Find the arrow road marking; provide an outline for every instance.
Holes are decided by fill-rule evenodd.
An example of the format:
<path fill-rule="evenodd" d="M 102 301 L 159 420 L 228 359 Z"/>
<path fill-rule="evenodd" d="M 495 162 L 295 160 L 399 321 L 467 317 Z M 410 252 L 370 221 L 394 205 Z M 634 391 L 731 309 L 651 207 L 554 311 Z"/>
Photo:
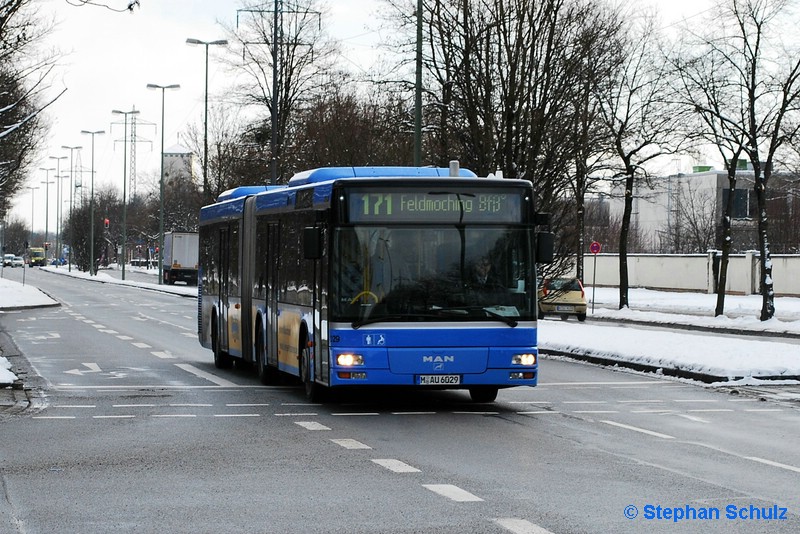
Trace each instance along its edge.
<path fill-rule="evenodd" d="M 99 365 L 95 363 L 82 363 L 82 365 L 88 368 L 88 370 L 74 369 L 66 371 L 65 370 L 65 374 L 69 374 L 81 376 L 87 373 L 96 373 L 101 372 Z"/>

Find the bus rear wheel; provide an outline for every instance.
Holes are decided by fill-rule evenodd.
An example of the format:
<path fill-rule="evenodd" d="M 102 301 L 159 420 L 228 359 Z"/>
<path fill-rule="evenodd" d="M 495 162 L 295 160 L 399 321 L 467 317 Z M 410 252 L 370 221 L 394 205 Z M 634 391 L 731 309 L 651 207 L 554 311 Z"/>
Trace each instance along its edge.
<path fill-rule="evenodd" d="M 306 398 L 311 402 L 316 403 L 324 401 L 323 387 L 315 382 L 311 375 L 311 349 L 304 342 L 300 360 L 300 378 L 303 383 Z"/>
<path fill-rule="evenodd" d="M 472 401 L 478 403 L 486 403 L 495 401 L 498 393 L 498 387 L 483 386 L 475 387 L 469 388 L 469 393 Z"/>
<path fill-rule="evenodd" d="M 256 343 L 256 362 L 259 381 L 266 386 L 276 382 L 278 377 L 277 369 L 269 365 L 267 361 L 267 356 L 265 348 L 264 336 L 259 324 Z"/>
<path fill-rule="evenodd" d="M 232 367 L 232 361 L 229 355 L 222 350 L 219 341 L 218 322 L 214 319 L 212 329 L 212 348 L 214 356 L 214 363 L 216 368 L 221 369 L 228 369 Z"/>

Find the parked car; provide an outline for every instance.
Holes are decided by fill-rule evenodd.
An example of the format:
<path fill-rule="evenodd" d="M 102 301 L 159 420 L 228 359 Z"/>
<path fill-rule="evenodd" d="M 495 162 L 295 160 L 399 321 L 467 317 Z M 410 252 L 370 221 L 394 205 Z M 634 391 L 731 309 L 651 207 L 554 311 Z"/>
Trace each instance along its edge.
<path fill-rule="evenodd" d="M 562 320 L 567 320 L 572 314 L 580 321 L 586 320 L 587 303 L 583 286 L 580 280 L 576 278 L 555 278 L 553 279 L 544 279 L 540 285 L 538 295 L 539 319 L 549 314 L 559 315 Z"/>
<path fill-rule="evenodd" d="M 13 264 L 14 254 L 5 254 L 3 258 L 3 266 L 13 266 Z"/>
<path fill-rule="evenodd" d="M 25 263 L 23 258 L 19 256 L 14 256 L 13 260 L 12 261 L 12 267 L 23 267 L 24 269 Z"/>

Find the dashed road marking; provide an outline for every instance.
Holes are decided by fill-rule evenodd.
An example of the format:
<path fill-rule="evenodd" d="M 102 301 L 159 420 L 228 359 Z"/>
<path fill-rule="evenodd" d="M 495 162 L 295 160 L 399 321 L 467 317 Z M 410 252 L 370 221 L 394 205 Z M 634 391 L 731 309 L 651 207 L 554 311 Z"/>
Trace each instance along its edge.
<path fill-rule="evenodd" d="M 354 439 L 344 438 L 342 439 L 331 439 L 331 441 L 337 444 L 346 449 L 354 450 L 361 449 L 373 449 L 369 446 Z"/>
<path fill-rule="evenodd" d="M 633 426 L 615 422 L 608 420 L 603 420 L 599 422 L 601 422 L 610 425 L 638 432 L 660 438 L 665 439 L 676 439 L 672 436 L 668 435 Z"/>
<path fill-rule="evenodd" d="M 208 373 L 188 364 L 174 364 L 178 367 L 198 377 L 203 378 L 219 386 L 230 387 L 238 386 L 237 385 L 227 380 L 212 374 Z"/>
<path fill-rule="evenodd" d="M 423 487 L 452 500 L 458 502 L 477 502 L 484 500 L 456 486 L 447 484 L 423 484 Z"/>
<path fill-rule="evenodd" d="M 331 430 L 330 428 L 317 422 L 309 421 L 295 421 L 295 425 L 296 424 L 308 430 L 317 431 L 327 431 Z"/>
<path fill-rule="evenodd" d="M 372 459 L 372 462 L 377 464 L 391 471 L 398 473 L 412 473 L 421 472 L 420 470 L 403 462 L 399 460 L 393 459 Z"/>
<path fill-rule="evenodd" d="M 551 532 L 537 525 L 526 520 L 513 518 L 496 518 L 493 522 L 515 534 L 552 534 Z"/>
<path fill-rule="evenodd" d="M 757 457 L 743 457 L 746 459 L 757 462 L 774 467 L 789 470 L 795 472 L 800 473 L 800 468 L 793 466 Z"/>

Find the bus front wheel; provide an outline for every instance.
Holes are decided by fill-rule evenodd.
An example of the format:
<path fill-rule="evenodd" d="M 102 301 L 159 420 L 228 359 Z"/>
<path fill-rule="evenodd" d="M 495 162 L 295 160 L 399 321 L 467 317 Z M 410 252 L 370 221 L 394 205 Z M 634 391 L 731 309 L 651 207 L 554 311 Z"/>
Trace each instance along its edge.
<path fill-rule="evenodd" d="M 486 403 L 495 401 L 498 393 L 498 387 L 480 386 L 482 387 L 475 387 L 469 388 L 469 393 L 472 401 L 478 403 Z"/>

